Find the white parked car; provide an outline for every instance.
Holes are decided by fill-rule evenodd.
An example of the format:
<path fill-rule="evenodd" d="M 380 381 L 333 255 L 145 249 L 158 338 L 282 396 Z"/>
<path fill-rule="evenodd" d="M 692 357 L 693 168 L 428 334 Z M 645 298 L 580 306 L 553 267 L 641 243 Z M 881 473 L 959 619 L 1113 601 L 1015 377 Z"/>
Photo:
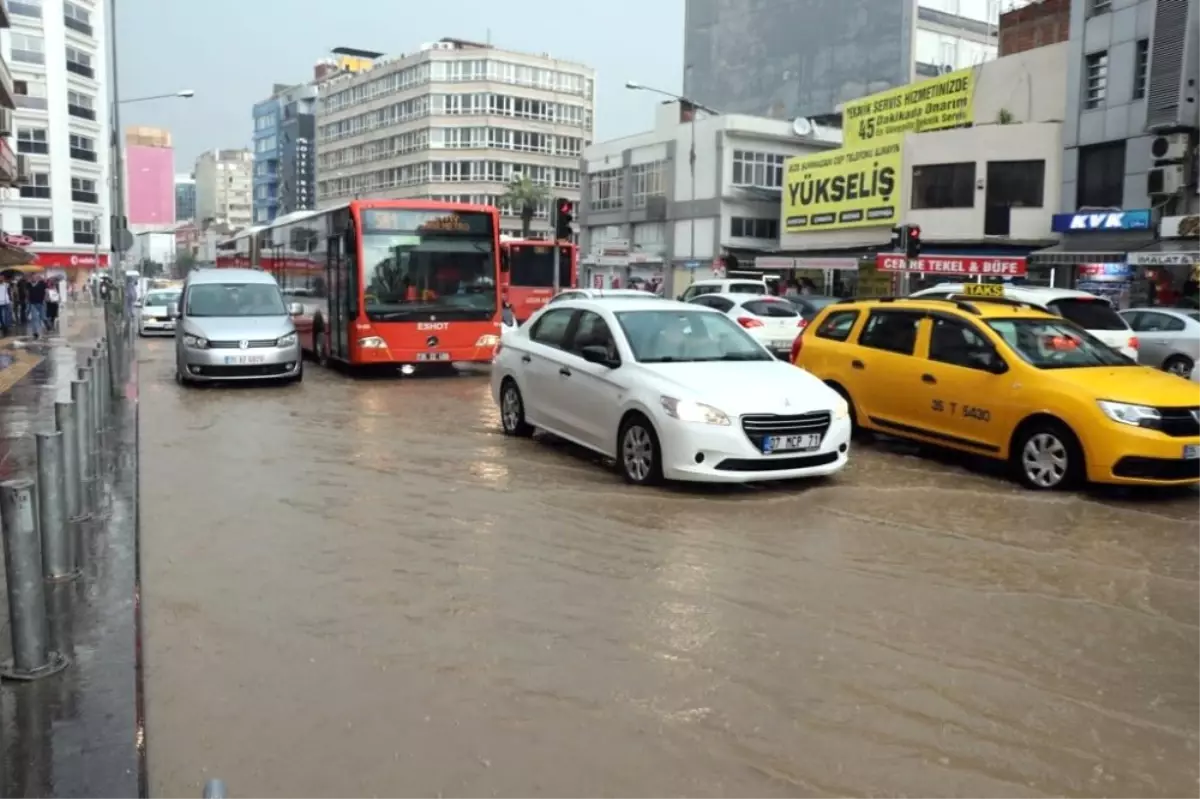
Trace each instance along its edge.
<path fill-rule="evenodd" d="M 739 325 L 723 313 L 695 305 L 666 300 L 568 300 L 539 310 L 526 325 L 503 336 L 492 370 L 491 385 L 506 435 L 525 436 L 540 428 L 614 459 L 628 483 L 651 484 L 663 479 L 731 483 L 831 475 L 846 466 L 850 440 L 849 406 L 838 394 L 807 372 L 775 358 Z"/>
<path fill-rule="evenodd" d="M 681 301 L 689 301 L 698 296 L 712 294 L 756 294 L 763 295 L 771 293 L 769 287 L 765 281 L 745 278 L 708 279 L 698 280 L 689 285 L 677 298 Z"/>
<path fill-rule="evenodd" d="M 148 291 L 141 300 L 141 304 L 138 331 L 140 336 L 146 336 L 157 333 L 162 333 L 174 335 L 175 327 L 175 320 L 171 315 L 171 306 L 179 301 L 181 289 L 161 289 Z"/>
<path fill-rule="evenodd" d="M 778 357 L 789 361 L 792 344 L 807 324 L 800 312 L 792 303 L 782 298 L 758 294 L 705 294 L 690 299 L 689 303 L 711 308 L 726 314 L 741 326 L 762 345 Z"/>
<path fill-rule="evenodd" d="M 606 289 L 580 288 L 578 289 L 567 289 L 562 291 L 549 300 L 547 304 L 556 304 L 566 300 L 577 299 L 607 299 L 628 298 L 655 299 L 659 296 L 651 292 L 638 289 Z"/>
<path fill-rule="evenodd" d="M 1116 311 L 1107 299 L 1084 291 L 1049 287 L 1005 284 L 1004 292 L 1005 298 L 1037 307 L 1067 319 L 1085 330 L 1103 343 L 1134 360 L 1138 361 L 1138 339 L 1128 323 Z M 941 283 L 931 288 L 913 293 L 913 297 L 933 297 L 960 294 L 963 290 L 963 283 Z"/>

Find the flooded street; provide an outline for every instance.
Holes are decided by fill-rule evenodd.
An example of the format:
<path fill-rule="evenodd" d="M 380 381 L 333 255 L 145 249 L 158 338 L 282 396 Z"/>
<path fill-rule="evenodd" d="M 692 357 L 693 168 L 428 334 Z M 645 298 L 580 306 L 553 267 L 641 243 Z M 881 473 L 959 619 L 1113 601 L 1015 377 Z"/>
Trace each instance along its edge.
<path fill-rule="evenodd" d="M 141 567 L 150 795 L 199 796 L 204 779 L 223 778 L 234 796 L 500 795 L 725 796 L 923 795 L 928 796 L 1196 796 L 1198 788 L 1198 504 L 1196 493 L 1036 495 L 982 471 L 880 445 L 858 447 L 846 472 L 831 481 L 756 488 L 631 489 L 593 459 L 562 443 L 503 438 L 484 374 L 443 379 L 355 380 L 310 366 L 302 386 L 183 390 L 172 381 L 171 340 L 140 344 Z"/>

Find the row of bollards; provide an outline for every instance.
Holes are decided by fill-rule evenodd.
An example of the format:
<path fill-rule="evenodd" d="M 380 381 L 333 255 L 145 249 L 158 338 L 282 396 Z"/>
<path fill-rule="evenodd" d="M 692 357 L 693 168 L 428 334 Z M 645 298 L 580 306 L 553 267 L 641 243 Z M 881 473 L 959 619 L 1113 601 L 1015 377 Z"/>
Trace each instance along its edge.
<path fill-rule="evenodd" d="M 88 520 L 103 516 L 106 500 L 102 485 L 102 458 L 113 409 L 114 389 L 109 337 L 105 337 L 92 349 L 70 384 L 70 400 L 54 403 L 55 430 L 36 433 L 36 477 L 0 481 L 0 533 L 3 543 L 13 660 L 0 666 L 0 678 L 29 681 L 56 673 L 69 665 L 66 656 L 51 649 L 45 583 L 75 580 L 82 572 L 82 531 Z"/>

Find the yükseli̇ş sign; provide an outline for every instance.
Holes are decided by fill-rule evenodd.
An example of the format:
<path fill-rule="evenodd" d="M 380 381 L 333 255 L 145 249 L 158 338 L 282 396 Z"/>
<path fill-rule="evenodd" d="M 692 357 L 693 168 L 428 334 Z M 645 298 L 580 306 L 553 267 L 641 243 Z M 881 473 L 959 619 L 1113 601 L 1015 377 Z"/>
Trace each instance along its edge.
<path fill-rule="evenodd" d="M 827 230 L 895 224 L 898 214 L 902 157 L 901 138 L 889 142 L 839 150 L 788 159 L 785 166 L 785 190 L 783 198 L 784 229 L 792 233 L 818 229 Z"/>
<path fill-rule="evenodd" d="M 928 132 L 973 124 L 973 104 L 975 85 L 975 69 L 968 68 L 868 96 L 843 104 L 843 142 L 845 147 L 852 147 L 876 140 L 913 132 Z"/>

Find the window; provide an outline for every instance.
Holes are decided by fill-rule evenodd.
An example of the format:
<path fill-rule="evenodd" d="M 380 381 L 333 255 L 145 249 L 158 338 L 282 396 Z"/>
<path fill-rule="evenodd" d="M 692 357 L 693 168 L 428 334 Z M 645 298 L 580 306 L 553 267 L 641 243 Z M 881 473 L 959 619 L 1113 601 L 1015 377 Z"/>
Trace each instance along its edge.
<path fill-rule="evenodd" d="M 96 181 L 91 179 L 71 177 L 72 193 L 72 201 L 77 202 L 93 204 L 97 204 L 100 199 L 96 190 Z"/>
<path fill-rule="evenodd" d="M 97 157 L 94 139 L 89 137 L 71 133 L 70 138 L 70 157 L 77 160 L 92 162 L 97 162 Z"/>
<path fill-rule="evenodd" d="M 36 64 L 45 64 L 44 40 L 39 36 L 13 32 L 10 37 L 11 45 L 11 61 L 19 63 Z"/>
<path fill-rule="evenodd" d="M 813 334 L 817 337 L 843 342 L 847 341 L 859 316 L 859 312 L 855 310 L 836 311 L 829 314 Z"/>
<path fill-rule="evenodd" d="M 793 305 L 785 300 L 772 298 L 773 299 L 753 300 L 742 304 L 742 308 L 756 316 L 774 318 L 798 318 L 800 315 Z"/>
<path fill-rule="evenodd" d="M 89 78 L 94 78 L 94 72 L 91 55 L 81 50 L 71 46 L 66 46 L 66 67 L 69 72 Z"/>
<path fill-rule="evenodd" d="M 922 318 L 920 314 L 900 311 L 872 311 L 858 340 L 859 345 L 904 355 L 911 355 L 914 351 L 919 323 Z"/>
<path fill-rule="evenodd" d="M 1183 331 L 1186 326 L 1184 320 L 1178 317 L 1162 313 L 1148 312 L 1142 312 L 1137 314 L 1131 325 L 1135 332 L 1176 332 Z"/>
<path fill-rule="evenodd" d="M 559 348 L 563 347 L 571 321 L 576 311 L 572 309 L 550 310 L 538 320 L 530 332 L 531 340 L 544 345 Z"/>
<path fill-rule="evenodd" d="M 929 349 L 929 359 L 934 361 L 962 367 L 983 369 L 983 363 L 972 357 L 983 352 L 991 352 L 993 348 L 977 329 L 961 320 L 937 317 L 933 319 Z"/>
<path fill-rule="evenodd" d="M 48 173 L 31 173 L 28 182 L 24 185 L 20 186 L 20 196 L 26 198 L 49 199 L 51 196 L 50 181 L 50 177 Z"/>
<path fill-rule="evenodd" d="M 98 243 L 95 225 L 95 221 L 91 219 L 75 219 L 73 222 L 73 241 L 77 244 L 94 244 Z"/>
<path fill-rule="evenodd" d="M 42 4 L 41 0 L 8 0 L 7 7 L 11 14 L 16 15 L 39 19 L 42 17 Z"/>
<path fill-rule="evenodd" d="M 942 164 L 917 166 L 913 168 L 913 183 L 911 203 L 912 209 L 972 208 L 974 204 L 975 186 L 975 163 L 970 162 Z"/>
<path fill-rule="evenodd" d="M 95 120 L 96 116 L 92 97 L 83 93 L 72 90 L 68 92 L 68 113 L 73 116 L 91 120 Z"/>
<path fill-rule="evenodd" d="M 609 361 L 616 361 L 620 358 L 610 329 L 603 319 L 598 314 L 588 311 L 583 311 L 580 315 L 576 331 L 571 344 L 571 352 L 581 355 L 584 347 L 603 347 L 606 351 Z"/>
<path fill-rule="evenodd" d="M 1086 109 L 1095 109 L 1103 105 L 1106 96 L 1107 86 L 1108 55 L 1107 51 L 1090 54 L 1086 57 L 1086 65 L 1084 95 L 1084 105 Z"/>
<path fill-rule="evenodd" d="M 732 217 L 730 235 L 735 238 L 778 239 L 779 234 L 778 225 L 778 219 L 763 219 Z"/>
<path fill-rule="evenodd" d="M 734 306 L 734 302 L 717 294 L 702 294 L 693 298 L 690 302 L 717 310 L 723 312 L 727 312 Z"/>
<path fill-rule="evenodd" d="M 26 216 L 22 218 L 22 234 L 36 242 L 52 242 L 52 221 L 50 217 L 34 216 Z"/>
<path fill-rule="evenodd" d="M 620 209 L 623 205 L 623 172 L 619 168 L 600 172 L 589 175 L 589 194 L 591 211 Z"/>
<path fill-rule="evenodd" d="M 1050 302 L 1046 305 L 1050 311 L 1089 331 L 1104 330 L 1128 330 L 1128 325 L 1124 319 L 1117 314 L 1108 300 L 1101 298 L 1079 297 L 1077 298 L 1066 298 Z"/>
<path fill-rule="evenodd" d="M 44 81 L 38 80 L 13 80 L 15 105 L 19 108 L 42 110 L 47 110 L 46 87 Z"/>
<path fill-rule="evenodd" d="M 1089 16 L 1093 16 L 1110 12 L 1111 10 L 1111 0 L 1089 0 L 1088 7 Z"/>
<path fill-rule="evenodd" d="M 1118 141 L 1079 148 L 1078 157 L 1077 189 L 1076 208 L 1121 208 L 1124 202 L 1125 141 Z"/>
<path fill-rule="evenodd" d="M 48 134 L 46 129 L 23 128 L 18 130 L 17 137 L 17 152 L 27 154 L 48 154 Z"/>
<path fill-rule="evenodd" d="M 989 162 L 987 166 L 987 184 L 988 206 L 997 205 L 1008 207 L 1039 208 L 1043 206 L 1044 196 L 1045 162 L 1041 160 L 1034 161 L 999 161 Z"/>
<path fill-rule="evenodd" d="M 64 23 L 67 28 L 86 35 L 91 36 L 93 33 L 90 16 L 91 12 L 87 9 L 68 0 L 64 4 Z"/>
<path fill-rule="evenodd" d="M 665 185 L 664 172 L 665 162 L 657 161 L 652 163 L 635 165 L 631 167 L 632 196 L 632 208 L 645 208 L 650 197 L 664 196 Z"/>
<path fill-rule="evenodd" d="M 732 185 L 737 186 L 747 186 L 773 188 L 783 188 L 783 167 L 785 159 L 784 155 L 738 150 L 734 150 L 732 165 Z"/>
<path fill-rule="evenodd" d="M 1137 42 L 1136 46 L 1135 67 L 1134 86 L 1133 95 L 1134 99 L 1143 99 L 1146 95 L 1148 79 L 1149 55 L 1149 39 L 1142 39 Z"/>

